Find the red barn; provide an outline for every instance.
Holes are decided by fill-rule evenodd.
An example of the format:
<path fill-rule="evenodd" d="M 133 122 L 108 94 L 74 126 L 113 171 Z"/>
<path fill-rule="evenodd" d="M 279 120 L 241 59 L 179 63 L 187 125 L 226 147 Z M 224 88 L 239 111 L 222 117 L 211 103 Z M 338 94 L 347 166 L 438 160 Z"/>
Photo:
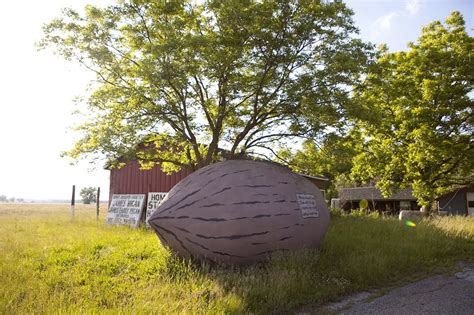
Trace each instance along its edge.
<path fill-rule="evenodd" d="M 138 161 L 128 161 L 126 165 L 120 168 L 114 168 L 110 169 L 110 181 L 109 200 L 111 200 L 113 194 L 147 194 L 150 192 L 167 192 L 182 179 L 192 173 L 191 170 L 183 168 L 181 171 L 173 173 L 169 175 L 162 171 L 160 167 L 156 166 L 149 170 L 141 170 Z"/>

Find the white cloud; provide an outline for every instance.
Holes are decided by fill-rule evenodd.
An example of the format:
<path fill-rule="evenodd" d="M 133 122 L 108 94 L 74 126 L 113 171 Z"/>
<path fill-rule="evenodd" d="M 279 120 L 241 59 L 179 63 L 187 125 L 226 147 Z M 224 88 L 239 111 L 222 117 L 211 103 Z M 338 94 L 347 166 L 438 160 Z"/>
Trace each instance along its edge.
<path fill-rule="evenodd" d="M 416 14 L 420 11 L 422 4 L 422 0 L 406 0 L 405 3 L 405 8 L 411 15 L 415 15 Z"/>
<path fill-rule="evenodd" d="M 373 23 L 376 28 L 387 30 L 391 29 L 392 24 L 392 20 L 399 14 L 395 12 L 392 12 L 390 13 L 380 17 Z"/>

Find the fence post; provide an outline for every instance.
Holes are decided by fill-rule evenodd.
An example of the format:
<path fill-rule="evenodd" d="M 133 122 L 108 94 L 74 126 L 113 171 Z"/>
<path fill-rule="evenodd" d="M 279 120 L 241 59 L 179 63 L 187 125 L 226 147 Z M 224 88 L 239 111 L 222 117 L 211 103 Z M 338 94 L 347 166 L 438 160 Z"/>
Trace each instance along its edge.
<path fill-rule="evenodd" d="M 96 219 L 99 220 L 99 214 L 100 198 L 100 187 L 97 188 L 96 205 Z"/>
<path fill-rule="evenodd" d="M 74 220 L 75 210 L 75 185 L 72 186 L 72 190 L 71 207 L 71 222 L 75 221 Z"/>

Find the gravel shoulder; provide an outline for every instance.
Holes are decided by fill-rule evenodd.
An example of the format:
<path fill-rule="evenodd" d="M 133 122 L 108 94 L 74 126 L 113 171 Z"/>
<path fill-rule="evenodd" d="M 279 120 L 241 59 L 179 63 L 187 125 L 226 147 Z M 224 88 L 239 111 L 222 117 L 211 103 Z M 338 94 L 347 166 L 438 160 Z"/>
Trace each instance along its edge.
<path fill-rule="evenodd" d="M 307 311 L 298 312 L 297 314 L 474 314 L 474 263 L 467 264 L 463 263 L 458 265 L 459 271 L 448 274 L 437 275 L 396 288 L 387 289 L 383 289 L 371 292 L 362 292 L 345 298 L 338 302 L 330 304 Z"/>

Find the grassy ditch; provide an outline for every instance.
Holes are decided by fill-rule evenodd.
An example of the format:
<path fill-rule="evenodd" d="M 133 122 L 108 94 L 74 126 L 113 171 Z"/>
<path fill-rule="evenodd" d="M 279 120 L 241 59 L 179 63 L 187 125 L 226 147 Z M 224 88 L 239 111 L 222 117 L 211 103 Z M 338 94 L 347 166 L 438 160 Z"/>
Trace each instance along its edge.
<path fill-rule="evenodd" d="M 77 210 L 75 223 L 69 222 L 68 206 L 36 205 L 5 205 L 0 206 L 0 313 L 143 312 L 170 313 L 237 313 L 246 312 L 259 313 L 282 312 L 298 308 L 303 305 L 329 302 L 352 292 L 383 286 L 448 267 L 457 261 L 474 259 L 474 218 L 448 217 L 419 222 L 415 228 L 406 226 L 394 219 L 378 219 L 363 217 L 340 217 L 332 220 L 330 228 L 320 251 L 303 251 L 290 254 L 275 254 L 267 264 L 240 269 L 199 265 L 180 259 L 161 246 L 153 232 L 141 229 L 133 230 L 123 227 L 112 227 L 104 225 L 104 217 L 96 222 L 93 207 L 82 206 Z"/>

